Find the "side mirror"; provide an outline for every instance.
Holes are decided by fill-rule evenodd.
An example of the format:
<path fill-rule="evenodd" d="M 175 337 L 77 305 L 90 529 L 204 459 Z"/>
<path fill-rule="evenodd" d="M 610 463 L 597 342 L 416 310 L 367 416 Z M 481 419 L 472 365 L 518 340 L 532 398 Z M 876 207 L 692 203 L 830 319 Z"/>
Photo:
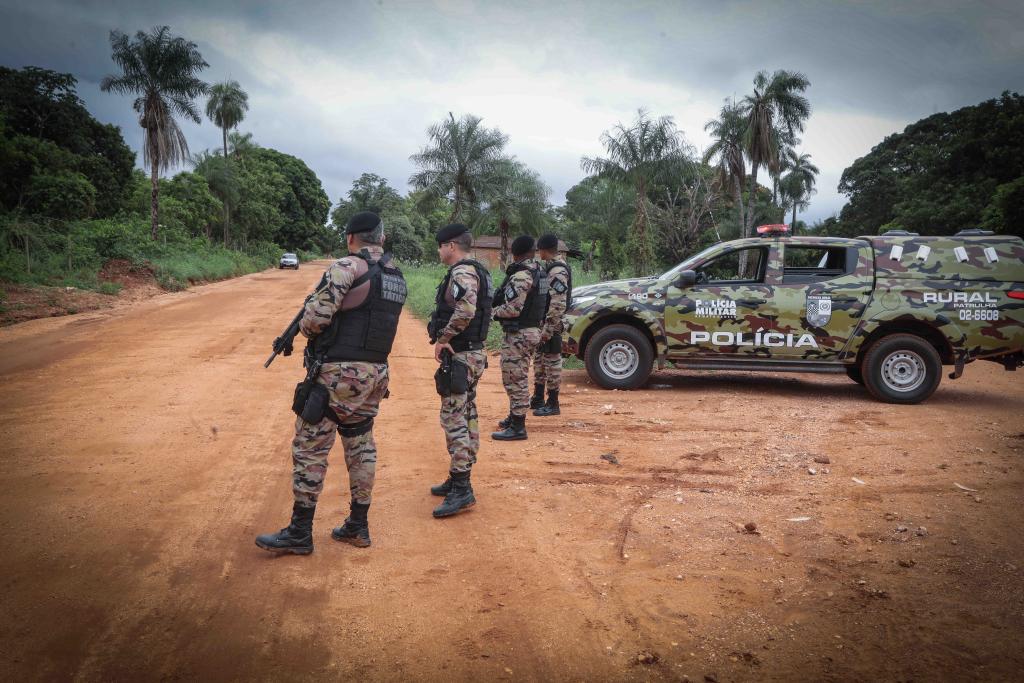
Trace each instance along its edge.
<path fill-rule="evenodd" d="M 676 282 L 676 287 L 682 289 L 694 285 L 697 281 L 697 273 L 693 270 L 688 269 L 681 272 L 678 276 Z"/>

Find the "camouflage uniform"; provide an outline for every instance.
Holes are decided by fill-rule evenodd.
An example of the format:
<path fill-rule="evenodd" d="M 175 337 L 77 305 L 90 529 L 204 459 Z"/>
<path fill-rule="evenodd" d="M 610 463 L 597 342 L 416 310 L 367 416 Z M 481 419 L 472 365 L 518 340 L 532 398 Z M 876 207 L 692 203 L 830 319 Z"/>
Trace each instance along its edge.
<path fill-rule="evenodd" d="M 377 452 L 372 432 L 357 428 L 349 430 L 346 426 L 364 424 L 378 414 L 379 404 L 387 391 L 389 377 L 387 363 L 351 362 L 333 362 L 322 365 L 317 381 L 329 389 L 330 406 L 341 421 L 341 426 L 326 418 L 317 424 L 306 423 L 301 417 L 296 418 L 295 437 L 292 443 L 293 465 L 293 490 L 296 503 L 310 507 L 315 506 L 323 485 L 329 452 L 335 441 L 335 428 L 341 433 L 352 498 L 355 503 L 369 504 L 374 482 Z M 361 260 L 347 257 L 335 262 L 325 273 L 326 281 L 317 294 L 306 306 L 300 326 L 301 332 L 308 337 L 317 335 L 328 326 L 357 275 L 357 267 Z M 364 247 L 368 259 L 379 260 L 384 252 L 380 246 Z"/>
<path fill-rule="evenodd" d="M 513 416 L 525 416 L 529 405 L 529 364 L 541 337 L 541 330 L 537 327 L 530 327 L 504 333 L 501 349 L 501 364 L 503 385 L 510 398 L 510 411 Z M 530 259 L 525 262 L 531 269 L 514 272 L 508 284 L 514 291 L 514 296 L 505 295 L 505 302 L 493 309 L 494 319 L 515 318 L 522 312 L 529 292 L 533 284 L 532 271 L 541 269 L 541 265 L 534 259 Z"/>
<path fill-rule="evenodd" d="M 563 331 L 563 315 L 567 307 L 567 297 L 569 293 L 569 274 L 566 268 L 556 264 L 548 273 L 549 304 L 547 314 L 541 331 L 540 344 L 534 356 L 534 384 L 547 387 L 549 391 L 559 391 L 562 367 L 562 358 L 561 351 L 550 353 L 543 352 L 540 347 L 550 339 Z"/>
<path fill-rule="evenodd" d="M 453 353 L 453 362 L 461 362 L 468 367 L 468 392 L 442 397 L 440 420 L 451 459 L 450 472 L 469 472 L 475 462 L 480 443 L 478 414 L 475 402 L 477 385 L 487 365 L 486 353 L 482 350 L 470 350 Z M 467 327 L 476 314 L 479 286 L 476 270 L 470 264 L 458 264 L 452 269 L 451 285 L 445 295 L 454 311 L 447 325 L 440 333 L 437 339 L 438 343 L 446 344 Z"/>

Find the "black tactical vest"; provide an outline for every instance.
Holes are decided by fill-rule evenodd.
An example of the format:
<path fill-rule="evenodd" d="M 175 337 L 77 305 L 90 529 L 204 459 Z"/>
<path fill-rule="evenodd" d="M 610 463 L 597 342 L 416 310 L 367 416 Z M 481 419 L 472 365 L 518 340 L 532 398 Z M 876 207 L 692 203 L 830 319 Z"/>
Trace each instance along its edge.
<path fill-rule="evenodd" d="M 567 274 L 567 282 L 568 288 L 566 294 L 565 292 L 567 309 L 572 300 L 572 271 L 568 264 L 562 261 L 555 260 L 549 263 L 545 269 L 549 276 L 549 296 L 547 305 L 545 307 L 545 319 L 546 317 L 550 302 L 550 295 L 552 291 L 550 284 L 550 271 L 556 266 L 562 266 L 565 270 Z"/>
<path fill-rule="evenodd" d="M 456 266 L 464 264 L 471 265 L 475 270 L 479 283 L 475 315 L 466 328 L 453 338 L 450 343 L 455 352 L 481 349 L 486 338 L 491 320 L 493 286 L 489 271 L 477 261 L 472 259 L 463 259 L 450 267 L 445 277 L 438 287 L 435 299 L 435 309 L 431 316 L 428 330 L 432 339 L 436 339 L 448 324 L 454 312 L 454 307 L 448 304 L 446 294 L 451 283 L 452 273 Z"/>
<path fill-rule="evenodd" d="M 516 272 L 527 270 L 532 274 L 533 282 L 520 315 L 515 318 L 500 318 L 499 321 L 505 329 L 524 329 L 534 327 L 540 327 L 546 312 L 548 301 L 548 286 L 547 271 L 539 267 L 532 268 L 521 261 L 510 265 L 506 271 L 506 278 L 502 285 L 502 292 L 509 283 Z"/>
<path fill-rule="evenodd" d="M 407 286 L 400 270 L 391 264 L 389 254 L 378 261 L 370 261 L 360 254 L 353 254 L 367 262 L 368 271 L 353 282 L 349 292 L 368 280 L 370 287 L 366 300 L 356 308 L 336 312 L 330 324 L 321 334 L 314 338 L 314 354 L 325 354 L 324 362 L 360 361 L 378 363 L 386 363 L 397 332 L 399 317 L 407 295 Z"/>

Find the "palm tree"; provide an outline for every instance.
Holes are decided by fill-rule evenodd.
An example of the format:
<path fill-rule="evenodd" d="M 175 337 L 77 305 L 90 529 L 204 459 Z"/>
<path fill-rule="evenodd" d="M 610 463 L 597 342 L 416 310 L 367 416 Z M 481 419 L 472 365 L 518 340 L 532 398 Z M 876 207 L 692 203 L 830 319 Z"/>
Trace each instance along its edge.
<path fill-rule="evenodd" d="M 779 201 L 779 185 L 783 174 L 789 170 L 789 155 L 800 141 L 795 135 L 788 135 L 786 131 L 783 129 L 776 131 L 776 138 L 778 142 L 778 149 L 777 154 L 779 162 L 774 170 L 770 169 L 770 173 L 773 183 L 773 189 L 772 198 L 773 204 L 778 205 Z"/>
<path fill-rule="evenodd" d="M 210 95 L 206 107 L 206 116 L 222 130 L 223 144 L 223 152 L 226 159 L 228 155 L 228 129 L 236 128 L 243 119 L 248 108 L 248 96 L 237 81 L 231 80 L 213 85 L 210 89 Z"/>
<path fill-rule="evenodd" d="M 746 121 L 739 106 L 733 102 L 728 102 L 721 108 L 720 117 L 707 122 L 704 129 L 712 135 L 713 142 L 703 155 L 705 165 L 713 161 L 717 172 L 716 179 L 719 186 L 731 193 L 738 212 L 739 223 L 742 227 L 745 223 L 742 195 L 743 185 L 746 180 L 746 168 L 743 143 L 746 127 Z"/>
<path fill-rule="evenodd" d="M 645 110 L 639 109 L 637 118 L 628 128 L 620 122 L 611 132 L 605 130 L 600 139 L 605 148 L 607 157 L 581 158 L 581 167 L 585 172 L 623 181 L 634 188 L 635 206 L 632 234 L 636 242 L 633 252 L 636 275 L 647 275 L 654 258 L 652 246 L 648 237 L 647 193 L 649 188 L 664 172 L 668 162 L 681 153 L 683 146 L 682 137 L 670 115 L 654 119 L 650 118 Z"/>
<path fill-rule="evenodd" d="M 798 154 L 794 149 L 788 149 L 786 159 L 786 165 L 790 171 L 780 180 L 784 195 L 790 202 L 793 210 L 791 228 L 795 232 L 797 209 L 803 210 L 807 208 L 809 204 L 808 199 L 815 191 L 816 178 L 819 173 L 819 168 L 810 161 L 811 155 L 807 154 Z"/>
<path fill-rule="evenodd" d="M 450 198 L 453 203 L 453 210 L 449 220 L 453 222 L 458 220 L 466 206 L 474 205 L 480 200 L 482 186 L 488 178 L 492 177 L 508 139 L 500 130 L 483 127 L 481 117 L 466 115 L 458 120 L 449 112 L 449 118 L 428 128 L 429 143 L 417 154 L 411 155 L 410 160 L 422 169 L 410 177 L 409 182 L 416 190 L 423 191 L 423 201 L 432 201 L 441 198 Z"/>
<path fill-rule="evenodd" d="M 139 115 L 139 124 L 144 129 L 143 160 L 151 167 L 151 236 L 157 238 L 159 174 L 189 158 L 187 142 L 174 117 L 183 116 L 197 123 L 202 122 L 193 100 L 208 91 L 208 85 L 197 77 L 198 73 L 209 65 L 200 54 L 195 43 L 171 35 L 169 27 L 161 26 L 148 33 L 140 31 L 136 33 L 134 41 L 119 31 L 109 33 L 113 60 L 123 73 L 117 76 L 108 75 L 101 82 L 101 91 L 138 95 L 132 106 Z"/>
<path fill-rule="evenodd" d="M 498 161 L 492 173 L 487 177 L 482 185 L 482 193 L 487 206 L 487 211 L 497 219 L 500 239 L 500 259 L 503 265 L 508 262 L 510 226 L 514 221 L 524 232 L 535 233 L 544 227 L 545 210 L 550 189 L 543 183 L 538 174 L 514 158 L 506 158 Z"/>
<path fill-rule="evenodd" d="M 224 160 L 228 161 L 228 129 L 236 128 L 243 119 L 248 108 L 248 96 L 237 81 L 231 80 L 216 84 L 210 88 L 210 95 L 206 107 L 206 116 L 222 130 Z M 224 246 L 228 247 L 230 230 L 230 205 L 226 200 L 223 204 L 224 212 L 224 225 L 223 236 Z"/>
<path fill-rule="evenodd" d="M 234 166 L 230 162 L 230 160 L 205 150 L 198 155 L 189 159 L 190 164 L 194 167 L 195 171 L 205 179 L 212 194 L 221 201 L 227 216 L 231 207 L 237 207 L 240 199 L 240 189 Z M 225 247 L 228 243 L 228 232 L 226 222 L 223 237 Z M 213 237 L 208 230 L 207 239 Z"/>
<path fill-rule="evenodd" d="M 249 154 L 255 150 L 260 148 L 260 145 L 254 142 L 252 133 L 243 133 L 233 132 L 228 135 L 228 152 L 231 157 L 242 160 Z"/>
<path fill-rule="evenodd" d="M 777 174 L 780 163 L 779 152 L 783 137 L 795 139 L 795 134 L 802 131 L 804 122 L 810 113 L 810 104 L 802 94 L 809 85 L 809 80 L 802 74 L 778 69 L 769 77 L 766 71 L 759 71 L 754 78 L 754 92 L 744 97 L 741 107 L 747 121 L 744 142 L 745 151 L 750 161 L 751 171 L 746 219 L 743 225 L 743 238 L 752 233 L 758 169 L 762 164 Z"/>

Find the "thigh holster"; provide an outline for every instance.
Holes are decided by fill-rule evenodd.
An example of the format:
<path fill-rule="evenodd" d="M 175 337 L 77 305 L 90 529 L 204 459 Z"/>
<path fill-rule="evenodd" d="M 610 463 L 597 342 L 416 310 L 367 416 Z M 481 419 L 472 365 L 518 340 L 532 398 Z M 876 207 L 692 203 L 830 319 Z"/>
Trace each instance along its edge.
<path fill-rule="evenodd" d="M 371 417 L 356 423 L 339 424 L 338 429 L 338 433 L 343 437 L 354 437 L 363 435 L 371 431 L 375 419 Z"/>

